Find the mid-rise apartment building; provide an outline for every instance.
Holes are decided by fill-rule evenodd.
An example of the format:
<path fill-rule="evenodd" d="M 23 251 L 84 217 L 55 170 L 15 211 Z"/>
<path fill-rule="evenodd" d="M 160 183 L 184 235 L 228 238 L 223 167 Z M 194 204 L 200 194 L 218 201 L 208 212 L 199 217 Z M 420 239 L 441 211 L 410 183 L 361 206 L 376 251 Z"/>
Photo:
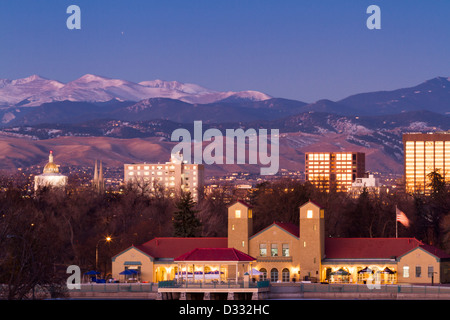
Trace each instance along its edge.
<path fill-rule="evenodd" d="M 176 195 L 182 191 L 191 193 L 195 201 L 198 201 L 200 192 L 202 192 L 204 185 L 204 166 L 201 164 L 194 164 L 188 163 L 179 157 L 171 157 L 171 161 L 164 163 L 136 163 L 124 165 L 124 180 L 125 184 L 132 183 L 138 187 L 144 188 L 150 192 L 155 191 L 157 187 L 164 190 L 172 196 Z"/>

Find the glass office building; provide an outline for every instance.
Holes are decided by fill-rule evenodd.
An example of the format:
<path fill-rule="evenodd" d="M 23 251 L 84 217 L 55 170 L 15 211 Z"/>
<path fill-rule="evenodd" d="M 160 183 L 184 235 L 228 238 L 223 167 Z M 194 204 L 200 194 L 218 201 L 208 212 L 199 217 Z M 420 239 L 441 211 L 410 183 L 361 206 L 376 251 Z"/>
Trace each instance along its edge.
<path fill-rule="evenodd" d="M 305 179 L 319 188 L 328 191 L 332 190 L 340 192 L 347 192 L 351 187 L 356 178 L 360 178 L 364 177 L 365 171 L 365 154 L 358 152 L 307 152 L 305 155 Z"/>
<path fill-rule="evenodd" d="M 405 188 L 407 193 L 416 193 L 427 194 L 431 191 L 429 174 L 436 171 L 444 178 L 447 183 L 450 183 L 450 131 L 445 132 L 425 133 L 409 133 L 403 135 L 404 155 L 404 166 Z"/>

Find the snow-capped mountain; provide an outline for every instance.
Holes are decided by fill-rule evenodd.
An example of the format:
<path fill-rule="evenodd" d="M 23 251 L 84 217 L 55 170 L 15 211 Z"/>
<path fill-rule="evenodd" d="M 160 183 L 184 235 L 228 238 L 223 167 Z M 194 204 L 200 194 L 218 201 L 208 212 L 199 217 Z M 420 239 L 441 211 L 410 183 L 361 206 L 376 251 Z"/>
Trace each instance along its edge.
<path fill-rule="evenodd" d="M 209 103 L 233 97 L 255 101 L 270 99 L 271 97 L 263 93 L 255 91 L 229 92 L 214 91 L 195 84 L 184 83 L 173 81 L 154 80 L 137 83 L 119 79 L 112 79 L 90 74 L 86 74 L 80 78 L 65 84 L 58 81 L 46 79 L 36 75 L 16 80 L 0 79 L 0 106 L 7 107 L 15 106 L 22 107 L 29 107 L 38 106 L 44 103 L 59 101 L 68 101 L 103 102 L 112 100 L 127 101 L 139 101 L 150 98 L 167 98 L 180 100 L 185 102 L 202 104 Z"/>
<path fill-rule="evenodd" d="M 64 87 L 64 84 L 54 80 L 49 80 L 33 74 L 32 76 L 25 78 L 14 80 L 4 79 L 0 79 L 0 106 L 5 106 L 20 105 L 21 101 L 25 104 L 29 103 L 33 101 L 33 96 L 51 96 L 56 95 L 57 92 Z M 24 102 L 28 98 L 30 102 Z"/>

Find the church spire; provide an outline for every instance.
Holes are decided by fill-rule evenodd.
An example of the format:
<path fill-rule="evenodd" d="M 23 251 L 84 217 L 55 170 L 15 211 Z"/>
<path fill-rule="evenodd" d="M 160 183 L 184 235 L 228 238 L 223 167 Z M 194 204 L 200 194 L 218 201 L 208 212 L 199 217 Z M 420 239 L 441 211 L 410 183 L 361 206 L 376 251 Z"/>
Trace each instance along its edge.
<path fill-rule="evenodd" d="M 99 178 L 98 186 L 99 190 L 99 191 L 103 192 L 104 190 L 104 183 L 103 170 L 102 161 L 100 161 Z"/>
<path fill-rule="evenodd" d="M 94 186 L 96 186 L 98 182 L 98 178 L 97 165 L 97 160 L 95 160 L 94 171 L 94 175 L 93 182 Z"/>
<path fill-rule="evenodd" d="M 98 162 L 99 161 L 95 160 L 94 171 L 94 175 L 92 183 L 93 187 L 99 192 L 103 192 L 104 188 L 104 183 L 103 170 L 102 161 L 99 162 L 100 166 L 100 168 L 98 168 Z"/>

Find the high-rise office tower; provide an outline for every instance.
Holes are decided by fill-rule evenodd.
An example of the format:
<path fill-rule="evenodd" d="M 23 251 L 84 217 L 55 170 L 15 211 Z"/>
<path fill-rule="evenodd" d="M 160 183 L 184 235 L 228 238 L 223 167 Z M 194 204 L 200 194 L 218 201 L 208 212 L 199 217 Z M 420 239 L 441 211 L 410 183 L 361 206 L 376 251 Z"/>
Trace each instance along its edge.
<path fill-rule="evenodd" d="M 450 181 L 450 131 L 445 132 L 425 133 L 408 133 L 403 135 L 404 155 L 404 166 L 405 188 L 407 193 L 416 193 L 427 194 L 431 190 L 429 173 L 437 171 L 445 180 L 448 184 Z"/>
<path fill-rule="evenodd" d="M 356 178 L 364 177 L 365 169 L 365 154 L 358 152 L 307 152 L 305 155 L 305 168 L 306 180 L 313 184 L 319 188 L 328 191 L 332 190 L 340 192 L 347 192 Z"/>

